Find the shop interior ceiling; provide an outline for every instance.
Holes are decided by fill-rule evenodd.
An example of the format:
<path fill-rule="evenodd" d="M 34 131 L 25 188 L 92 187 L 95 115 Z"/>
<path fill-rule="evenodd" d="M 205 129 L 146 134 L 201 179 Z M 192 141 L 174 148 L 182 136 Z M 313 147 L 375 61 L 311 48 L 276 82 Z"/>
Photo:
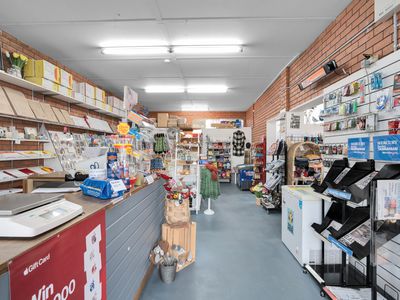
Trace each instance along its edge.
<path fill-rule="evenodd" d="M 165 111 L 180 110 L 183 104 L 206 104 L 211 111 L 244 111 L 256 100 L 284 67 L 310 44 L 336 17 L 351 1 L 347 0 L 155 0 L 121 0 L 117 1 L 95 0 L 85 1 L 77 0 L 61 1 L 39 0 L 34 1 L 14 0 L 2 5 L 0 12 L 0 28 L 85 76 L 99 85 L 121 97 L 123 85 L 128 85 L 137 91 L 141 102 L 153 111 Z M 100 46 L 116 41 L 137 44 L 165 45 L 233 42 L 243 44 L 243 52 L 234 54 L 169 55 L 123 56 L 112 56 L 101 54 Z M 226 94 L 146 94 L 144 88 L 150 85 L 177 85 L 181 86 L 225 84 L 229 89 Z M 171 59 L 169 63 L 163 62 L 167 58 Z"/>

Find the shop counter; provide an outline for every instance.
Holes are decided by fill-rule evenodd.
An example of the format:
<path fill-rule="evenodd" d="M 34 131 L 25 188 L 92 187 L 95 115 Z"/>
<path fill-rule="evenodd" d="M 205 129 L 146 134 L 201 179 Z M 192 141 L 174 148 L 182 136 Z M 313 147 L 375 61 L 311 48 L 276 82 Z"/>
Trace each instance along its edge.
<path fill-rule="evenodd" d="M 0 299 L 10 299 L 10 294 L 8 265 L 14 258 L 26 253 L 74 225 L 105 209 L 106 258 L 107 299 L 132 299 L 137 296 L 141 289 L 143 280 L 150 269 L 150 264 L 148 257 L 150 251 L 161 235 L 161 225 L 164 220 L 164 202 L 165 193 L 162 180 L 157 180 L 153 183 L 139 188 L 132 192 L 126 194 L 119 199 L 104 201 L 85 196 L 80 193 L 66 194 L 66 199 L 83 206 L 84 214 L 72 220 L 67 223 L 33 239 L 0 239 Z"/>

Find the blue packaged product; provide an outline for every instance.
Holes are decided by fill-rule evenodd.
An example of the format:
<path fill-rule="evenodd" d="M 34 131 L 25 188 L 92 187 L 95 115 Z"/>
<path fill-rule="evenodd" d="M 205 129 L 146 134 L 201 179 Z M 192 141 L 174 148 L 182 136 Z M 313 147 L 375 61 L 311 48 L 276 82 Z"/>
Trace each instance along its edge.
<path fill-rule="evenodd" d="M 109 180 L 97 180 L 88 178 L 84 180 L 84 181 L 80 186 L 81 189 L 84 195 L 90 196 L 101 199 L 105 200 L 121 196 L 123 195 L 124 191 L 114 192 L 112 188 L 111 184 Z"/>
<path fill-rule="evenodd" d="M 112 179 L 118 179 L 118 174 L 119 170 L 118 169 L 118 165 L 117 152 L 109 151 L 107 154 L 107 178 Z"/>

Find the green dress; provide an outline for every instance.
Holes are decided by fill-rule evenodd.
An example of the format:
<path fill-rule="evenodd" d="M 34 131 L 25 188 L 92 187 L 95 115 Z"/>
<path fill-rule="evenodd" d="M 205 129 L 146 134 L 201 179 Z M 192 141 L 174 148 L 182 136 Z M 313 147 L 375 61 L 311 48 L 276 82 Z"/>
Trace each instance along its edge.
<path fill-rule="evenodd" d="M 220 194 L 220 185 L 218 180 L 217 179 L 216 181 L 212 180 L 212 176 L 211 173 L 207 168 L 203 167 L 201 169 L 201 178 L 200 193 L 204 199 L 208 199 L 209 198 L 213 199 L 217 199 Z"/>

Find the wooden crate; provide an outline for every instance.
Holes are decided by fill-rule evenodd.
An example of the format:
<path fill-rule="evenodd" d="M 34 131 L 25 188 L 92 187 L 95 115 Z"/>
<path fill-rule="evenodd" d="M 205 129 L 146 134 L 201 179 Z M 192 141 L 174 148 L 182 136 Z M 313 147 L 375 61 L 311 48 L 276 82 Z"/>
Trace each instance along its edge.
<path fill-rule="evenodd" d="M 177 272 L 178 272 L 185 268 L 194 262 L 196 258 L 196 222 L 192 222 L 177 226 L 166 224 L 166 223 L 162 225 L 162 240 L 169 242 L 169 252 L 172 253 L 171 249 L 173 244 L 179 245 L 191 253 L 192 259 L 191 261 L 187 261 L 183 266 L 177 266 Z"/>

